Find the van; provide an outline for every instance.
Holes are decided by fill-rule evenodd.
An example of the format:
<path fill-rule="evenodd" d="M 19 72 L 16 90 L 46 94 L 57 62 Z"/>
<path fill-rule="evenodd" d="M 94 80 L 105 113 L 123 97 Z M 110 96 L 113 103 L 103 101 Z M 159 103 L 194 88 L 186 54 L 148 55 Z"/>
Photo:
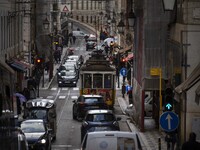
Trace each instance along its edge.
<path fill-rule="evenodd" d="M 54 100 L 38 98 L 34 99 L 33 99 L 26 102 L 26 105 L 24 113 L 24 118 L 27 119 L 43 119 L 46 124 L 48 128 L 52 129 L 51 135 L 52 133 L 52 139 L 56 139 L 57 125 L 57 120 L 56 115 L 57 117 L 56 110 L 56 105 L 54 101 Z"/>
<path fill-rule="evenodd" d="M 73 36 L 78 37 L 85 37 L 85 33 L 82 31 L 72 31 Z"/>
<path fill-rule="evenodd" d="M 118 131 L 99 131 L 95 132 L 88 132 L 85 136 L 81 145 L 81 150 L 95 150 L 93 149 L 100 150 L 126 150 L 124 149 L 133 150 L 142 150 L 142 147 L 140 141 L 136 132 Z"/>

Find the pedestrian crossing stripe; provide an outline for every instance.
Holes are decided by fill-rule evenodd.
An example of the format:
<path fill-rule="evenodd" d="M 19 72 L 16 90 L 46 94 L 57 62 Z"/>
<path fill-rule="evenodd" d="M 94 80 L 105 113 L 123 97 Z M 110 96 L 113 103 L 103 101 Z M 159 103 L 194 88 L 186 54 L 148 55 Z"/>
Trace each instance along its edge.
<path fill-rule="evenodd" d="M 52 99 L 54 97 L 52 96 L 47 96 L 47 99 Z"/>
<path fill-rule="evenodd" d="M 57 90 L 57 88 L 51 88 L 51 90 Z"/>
<path fill-rule="evenodd" d="M 67 97 L 65 96 L 59 96 L 59 99 L 65 99 Z"/>

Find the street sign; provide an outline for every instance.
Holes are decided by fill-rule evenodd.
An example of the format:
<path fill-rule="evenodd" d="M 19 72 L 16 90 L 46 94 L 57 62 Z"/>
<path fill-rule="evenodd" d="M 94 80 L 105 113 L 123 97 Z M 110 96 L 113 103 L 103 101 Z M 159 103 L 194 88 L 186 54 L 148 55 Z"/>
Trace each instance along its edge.
<path fill-rule="evenodd" d="M 127 76 L 127 69 L 125 68 L 121 68 L 120 73 L 122 76 Z"/>
<path fill-rule="evenodd" d="M 71 11 L 70 4 L 64 4 L 66 5 L 61 5 L 60 7 L 60 11 L 62 12 L 66 12 L 64 13 L 69 12 Z"/>
<path fill-rule="evenodd" d="M 164 130 L 168 132 L 171 132 L 175 130 L 175 128 L 176 130 L 179 124 L 179 119 L 178 115 L 173 112 L 169 111 L 166 112 L 164 112 L 160 117 L 160 125 L 162 128 Z"/>

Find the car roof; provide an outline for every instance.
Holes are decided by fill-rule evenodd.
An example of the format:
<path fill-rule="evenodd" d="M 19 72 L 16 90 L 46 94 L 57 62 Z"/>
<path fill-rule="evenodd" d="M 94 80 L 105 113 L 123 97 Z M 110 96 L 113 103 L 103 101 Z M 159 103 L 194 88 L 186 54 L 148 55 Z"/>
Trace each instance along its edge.
<path fill-rule="evenodd" d="M 37 98 L 36 99 L 32 99 L 27 101 L 26 103 L 26 107 L 29 108 L 38 107 L 51 108 L 54 104 L 55 106 L 54 100 L 47 99 Z"/>
<path fill-rule="evenodd" d="M 28 119 L 24 121 L 21 122 L 24 123 L 41 123 L 45 122 L 41 119 Z"/>
<path fill-rule="evenodd" d="M 91 136 L 92 137 L 104 137 L 108 136 L 123 137 L 128 137 L 132 138 L 137 135 L 137 132 L 133 132 L 123 131 L 97 131 L 93 132 L 88 132 L 87 134 Z"/>
<path fill-rule="evenodd" d="M 108 113 L 109 114 L 113 114 L 112 110 L 102 109 L 98 109 L 94 110 L 90 110 L 86 113 L 89 114 L 101 114 L 104 113 L 102 114 Z"/>
<path fill-rule="evenodd" d="M 103 96 L 99 95 L 95 95 L 90 94 L 86 95 L 81 95 L 86 98 L 93 97 L 99 97 L 99 98 Z"/>

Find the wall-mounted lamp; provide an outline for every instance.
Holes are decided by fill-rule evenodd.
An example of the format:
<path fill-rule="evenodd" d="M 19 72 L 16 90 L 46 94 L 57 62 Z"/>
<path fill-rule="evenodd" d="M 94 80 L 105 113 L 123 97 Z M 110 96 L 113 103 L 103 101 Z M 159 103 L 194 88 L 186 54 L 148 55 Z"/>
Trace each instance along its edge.
<path fill-rule="evenodd" d="M 50 23 L 49 22 L 47 18 L 47 16 L 43 22 L 43 26 L 45 30 L 48 30 L 49 28 Z"/>
<path fill-rule="evenodd" d="M 125 24 L 124 23 L 122 20 L 123 13 L 121 11 L 120 15 L 121 13 L 121 18 L 117 26 L 118 30 L 119 33 L 122 34 L 124 33 Z"/>
<path fill-rule="evenodd" d="M 128 17 L 128 18 L 129 27 L 133 27 L 132 28 L 135 26 L 135 22 L 136 18 L 135 14 L 131 8 L 131 12 L 129 12 Z"/>
<path fill-rule="evenodd" d="M 163 7 L 165 11 L 172 11 L 174 8 L 176 0 L 162 0 L 163 2 Z"/>

